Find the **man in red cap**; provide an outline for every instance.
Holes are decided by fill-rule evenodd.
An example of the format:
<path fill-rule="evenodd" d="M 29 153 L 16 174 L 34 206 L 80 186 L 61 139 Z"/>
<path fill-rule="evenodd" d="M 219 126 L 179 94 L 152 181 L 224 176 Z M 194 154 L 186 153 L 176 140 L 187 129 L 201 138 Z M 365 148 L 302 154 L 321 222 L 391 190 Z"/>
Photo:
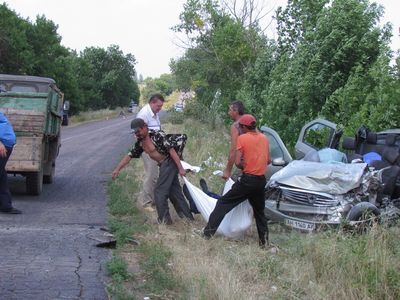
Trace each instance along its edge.
<path fill-rule="evenodd" d="M 265 203 L 264 194 L 264 190 L 266 182 L 265 174 L 267 166 L 270 162 L 269 147 L 269 142 L 265 135 L 256 130 L 256 119 L 251 114 L 244 114 L 239 120 L 239 126 L 243 133 L 238 136 L 236 150 L 235 164 L 238 168 L 242 169 L 243 173 L 228 192 L 218 200 L 216 206 L 210 216 L 207 224 L 202 233 L 205 238 L 211 238 L 217 230 L 225 215 L 240 203 L 248 199 L 253 208 L 259 239 L 259 245 L 263 248 L 268 240 L 268 234 L 267 219 L 264 212 Z"/>

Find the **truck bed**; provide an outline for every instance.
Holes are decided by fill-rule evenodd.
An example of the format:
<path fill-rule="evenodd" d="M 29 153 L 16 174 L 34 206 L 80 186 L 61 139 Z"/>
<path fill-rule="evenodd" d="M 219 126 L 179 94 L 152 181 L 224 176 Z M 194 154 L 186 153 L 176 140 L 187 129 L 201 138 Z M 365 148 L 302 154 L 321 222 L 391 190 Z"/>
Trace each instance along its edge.
<path fill-rule="evenodd" d="M 1 108 L 0 110 L 5 114 L 12 125 L 15 132 L 17 136 L 30 136 L 43 135 L 45 120 L 45 116 L 43 112 L 28 110 L 8 108 Z"/>
<path fill-rule="evenodd" d="M 7 108 L 2 108 L 1 111 L 5 114 L 12 125 L 17 137 L 17 143 L 14 147 L 13 151 L 6 166 L 6 170 L 9 172 L 38 172 L 40 169 L 42 158 L 42 144 L 44 136 L 43 131 L 45 120 L 45 113 L 32 111 Z"/>

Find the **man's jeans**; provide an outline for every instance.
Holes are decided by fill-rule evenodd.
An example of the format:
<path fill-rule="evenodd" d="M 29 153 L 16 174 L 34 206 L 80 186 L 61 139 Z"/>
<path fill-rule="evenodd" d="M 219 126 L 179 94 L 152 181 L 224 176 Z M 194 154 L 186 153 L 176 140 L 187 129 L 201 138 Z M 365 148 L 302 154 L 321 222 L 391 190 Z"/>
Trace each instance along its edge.
<path fill-rule="evenodd" d="M 187 202 L 183 194 L 178 177 L 178 170 L 175 163 L 172 159 L 168 157 L 163 161 L 160 164 L 159 176 L 157 182 L 155 190 L 155 202 L 159 221 L 167 223 L 171 221 L 171 217 L 169 212 L 168 199 L 169 198 L 178 214 L 180 217 L 183 216 L 190 220 L 194 219 L 191 213 Z"/>
<path fill-rule="evenodd" d="M 7 173 L 5 169 L 6 164 L 10 156 L 13 149 L 14 148 L 10 148 L 6 147 L 7 153 L 6 157 L 0 157 L 0 209 L 2 209 L 6 210 L 12 208 L 12 199 L 10 191 L 9 192 Z"/>
<path fill-rule="evenodd" d="M 239 204 L 247 199 L 253 208 L 260 244 L 264 245 L 268 239 L 268 234 L 267 219 L 264 212 L 265 206 L 264 190 L 266 182 L 266 178 L 263 176 L 257 176 L 245 174 L 242 174 L 228 192 L 218 200 L 216 206 L 210 216 L 209 221 L 204 230 L 204 235 L 208 237 L 214 235 L 226 214 Z"/>

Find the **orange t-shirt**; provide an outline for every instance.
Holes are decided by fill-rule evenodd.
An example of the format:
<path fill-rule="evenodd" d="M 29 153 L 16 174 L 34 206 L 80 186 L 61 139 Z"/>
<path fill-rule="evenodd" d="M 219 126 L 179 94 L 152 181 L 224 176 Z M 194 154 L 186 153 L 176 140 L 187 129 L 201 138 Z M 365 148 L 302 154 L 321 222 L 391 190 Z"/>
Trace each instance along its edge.
<path fill-rule="evenodd" d="M 242 153 L 243 163 L 243 173 L 255 175 L 264 175 L 269 161 L 269 142 L 266 136 L 259 132 L 248 132 L 239 136 L 237 140 L 237 149 Z"/>

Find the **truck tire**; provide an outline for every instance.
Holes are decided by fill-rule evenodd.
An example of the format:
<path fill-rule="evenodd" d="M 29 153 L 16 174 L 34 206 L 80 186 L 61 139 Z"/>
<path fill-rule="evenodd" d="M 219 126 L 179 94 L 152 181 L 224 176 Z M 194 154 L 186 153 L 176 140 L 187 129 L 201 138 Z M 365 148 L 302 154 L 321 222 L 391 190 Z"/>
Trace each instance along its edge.
<path fill-rule="evenodd" d="M 68 126 L 69 124 L 69 120 L 68 115 L 64 116 L 62 118 L 62 124 L 60 125 L 64 126 Z"/>
<path fill-rule="evenodd" d="M 43 183 L 45 184 L 49 184 L 53 183 L 54 178 L 55 174 L 55 162 L 52 162 L 51 170 L 50 174 L 46 175 L 43 175 Z"/>
<path fill-rule="evenodd" d="M 43 171 L 41 170 L 38 172 L 36 172 L 28 173 L 26 177 L 26 189 L 28 194 L 31 195 L 40 195 L 42 191 L 43 183 Z"/>
<path fill-rule="evenodd" d="M 48 155 L 45 159 L 47 163 L 43 163 L 43 183 L 45 184 L 49 184 L 53 183 L 55 175 L 55 162 L 57 157 L 59 153 L 61 137 L 60 139 L 60 132 L 59 132 L 56 138 L 52 140 L 48 146 Z M 45 145 L 42 146 L 45 147 Z"/>

